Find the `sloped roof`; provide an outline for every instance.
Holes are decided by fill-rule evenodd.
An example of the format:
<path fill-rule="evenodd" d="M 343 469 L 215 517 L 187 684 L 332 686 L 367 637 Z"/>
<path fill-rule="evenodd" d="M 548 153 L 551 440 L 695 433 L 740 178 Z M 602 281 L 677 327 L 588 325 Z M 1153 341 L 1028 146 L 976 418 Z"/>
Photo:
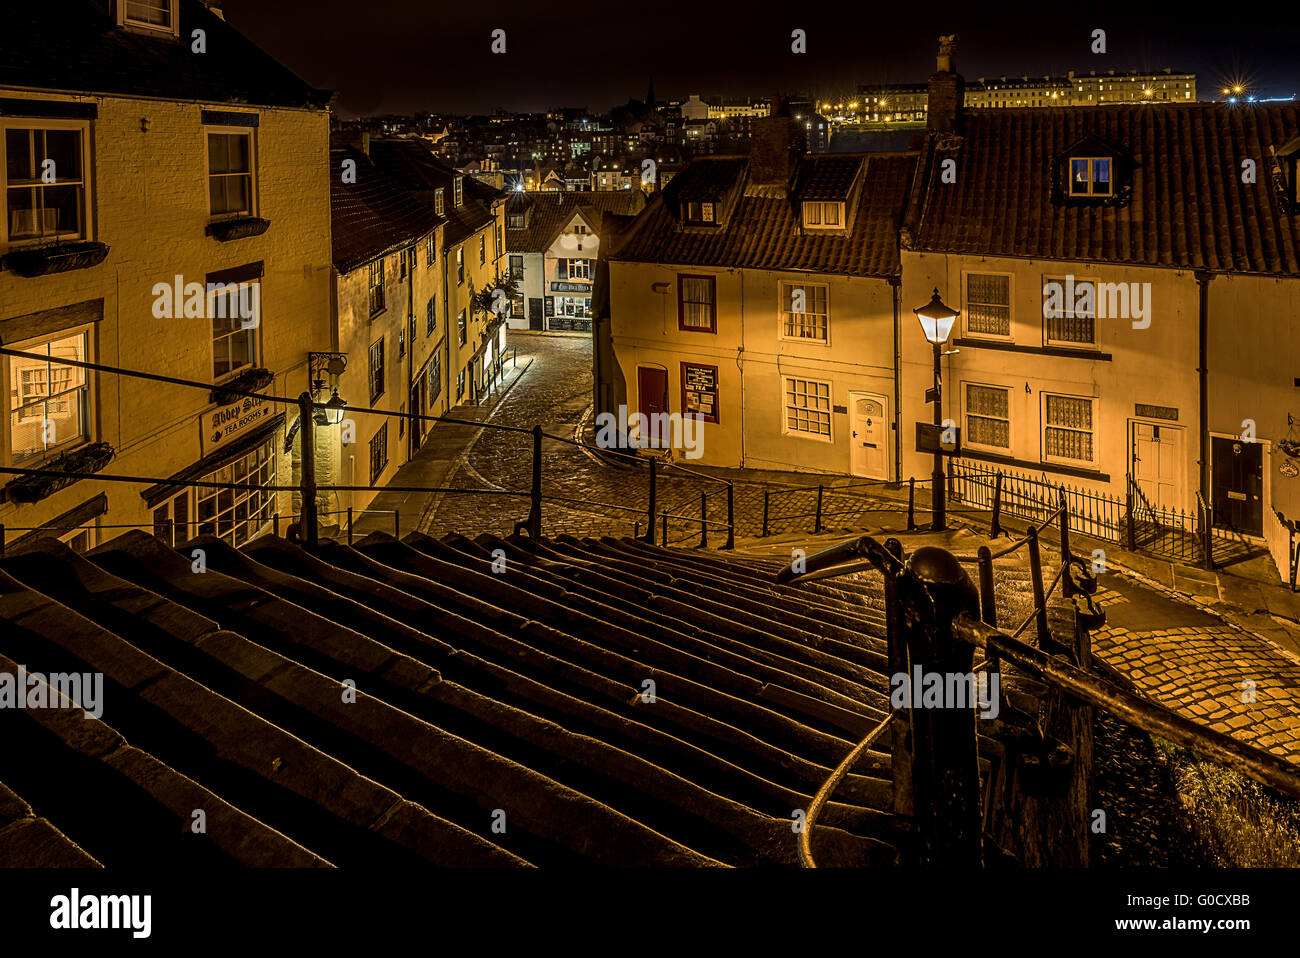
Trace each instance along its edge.
<path fill-rule="evenodd" d="M 606 212 L 628 214 L 637 211 L 639 191 L 635 190 L 601 191 L 563 191 L 536 193 L 514 192 L 507 198 L 506 215 L 507 230 L 506 245 L 511 252 L 545 252 L 576 212 L 581 212 L 595 232 L 600 230 L 601 215 Z M 510 215 L 527 213 L 526 227 L 522 228 L 510 228 Z"/>
<path fill-rule="evenodd" d="M 420 203 L 380 169 L 376 168 L 361 151 L 348 147 L 331 148 L 330 164 L 332 245 L 334 266 L 341 272 L 348 272 L 378 257 L 418 241 L 444 221 L 431 206 Z M 346 159 L 352 159 L 357 165 L 356 184 L 344 184 L 338 172 Z"/>
<path fill-rule="evenodd" d="M 1236 109 L 1220 104 L 1150 104 L 1106 107 L 982 110 L 966 112 L 964 139 L 956 150 L 936 150 L 911 248 L 949 252 L 1292 275 L 1300 273 L 1300 217 L 1284 213 L 1271 182 L 1269 147 L 1281 147 L 1300 133 L 1300 104 L 1258 105 Z M 1092 136 L 1124 149 L 1136 162 L 1128 206 L 1065 206 L 1051 202 L 1053 159 L 1076 142 Z M 956 183 L 940 184 L 940 160 L 950 157 L 957 159 Z M 1255 184 L 1242 183 L 1242 160 L 1250 157 L 1257 163 Z"/>
<path fill-rule="evenodd" d="M 247 864 L 264 866 L 785 865 L 798 862 L 790 817 L 890 707 L 880 585 L 773 585 L 780 561 L 660 549 L 629 540 L 434 539 L 373 534 L 352 547 L 325 541 L 315 555 L 270 536 L 237 551 L 215 538 L 198 538 L 178 551 L 135 531 L 80 557 L 53 539 L 0 560 L 0 673 L 103 673 L 102 716 L 69 708 L 0 709 L 0 859 L 10 865 Z M 816 853 L 824 865 L 893 864 L 900 832 L 892 814 L 887 752 L 866 752 L 824 809 Z M 505 549 L 510 575 L 493 575 L 491 548 Z M 207 812 L 206 834 L 185 829 L 196 807 Z M 207 572 L 191 571 L 193 548 L 206 550 Z M 498 808 L 508 825 L 502 834 L 491 828 Z"/>
<path fill-rule="evenodd" d="M 491 202 L 504 194 L 489 187 L 468 174 L 462 174 L 435 154 L 431 146 L 421 139 L 408 138 L 404 139 L 377 139 L 371 141 L 370 155 L 375 165 L 382 169 L 401 187 L 433 206 L 434 190 L 444 189 L 444 215 L 447 221 L 444 243 L 447 247 L 456 245 L 493 222 L 495 218 L 491 210 Z M 457 176 L 463 176 L 463 204 L 459 208 L 454 205 L 454 181 Z"/>
<path fill-rule="evenodd" d="M 108 12 L 108 4 L 85 0 L 42 0 L 30 3 L 6 3 L 0 22 L 0 85 L 44 90 L 132 95 L 204 102 L 296 107 L 327 104 L 329 93 L 313 89 L 197 0 L 180 0 L 179 40 L 156 38 L 120 29 Z M 200 56 L 192 54 L 190 36 L 196 28 L 206 31 L 207 54 Z"/>
<path fill-rule="evenodd" d="M 795 270 L 884 277 L 900 274 L 898 233 L 918 158 L 916 153 L 877 153 L 857 155 L 802 157 L 795 174 L 795 191 L 789 199 L 741 195 L 724 226 L 712 229 L 682 229 L 673 206 L 684 199 L 714 199 L 748 177 L 749 160 L 697 158 L 676 175 L 631 226 L 629 236 L 612 258 L 617 260 L 686 265 Z M 855 214 L 848 217 L 854 226 L 848 233 L 805 231 L 800 227 L 798 186 L 805 171 L 815 174 L 824 165 L 842 174 L 842 164 L 866 164 Z"/>

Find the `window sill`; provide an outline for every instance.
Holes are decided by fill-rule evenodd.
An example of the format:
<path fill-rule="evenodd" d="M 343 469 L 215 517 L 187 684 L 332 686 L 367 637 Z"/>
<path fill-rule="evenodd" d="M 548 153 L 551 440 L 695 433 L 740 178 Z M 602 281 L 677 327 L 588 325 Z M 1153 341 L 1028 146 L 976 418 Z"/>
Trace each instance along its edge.
<path fill-rule="evenodd" d="M 1112 355 L 1089 347 L 1034 346 L 1022 345 L 1010 342 L 987 339 L 958 338 L 952 341 L 952 345 L 956 347 L 979 348 L 1023 353 L 1046 356 L 1087 359 L 1087 360 L 1108 362 L 1112 360 Z"/>
<path fill-rule="evenodd" d="M 56 473 L 96 473 L 106 467 L 115 455 L 115 450 L 108 443 L 96 442 L 80 446 L 54 457 L 29 466 L 32 470 L 45 470 L 41 474 L 23 475 L 3 486 L 4 498 L 8 501 L 21 504 L 30 504 L 43 500 L 80 480 L 82 476 L 60 475 Z"/>
<path fill-rule="evenodd" d="M 0 268 L 28 278 L 94 267 L 102 263 L 111 248 L 102 242 L 78 241 L 46 246 L 14 249 L 0 257 Z"/>
<path fill-rule="evenodd" d="M 205 230 L 206 234 L 221 242 L 225 242 L 260 235 L 266 232 L 270 225 L 270 220 L 255 217 L 242 217 L 233 219 L 219 221 L 208 224 Z"/>
<path fill-rule="evenodd" d="M 220 406 L 230 405 L 240 401 L 244 396 L 229 390 L 238 390 L 242 392 L 257 392 L 272 384 L 274 380 L 274 374 L 266 368 L 249 368 L 214 386 L 210 395 L 210 401 Z"/>

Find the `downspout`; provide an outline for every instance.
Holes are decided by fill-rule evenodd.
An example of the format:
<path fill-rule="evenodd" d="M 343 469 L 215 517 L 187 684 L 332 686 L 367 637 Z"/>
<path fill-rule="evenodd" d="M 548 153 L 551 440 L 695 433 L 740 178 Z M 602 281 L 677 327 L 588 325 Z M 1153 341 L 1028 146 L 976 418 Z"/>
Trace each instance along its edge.
<path fill-rule="evenodd" d="M 893 339 L 894 403 L 893 408 L 894 482 L 901 482 L 901 328 L 900 324 L 901 296 L 901 276 L 888 278 L 887 281 L 892 289 L 893 311 Z"/>
<path fill-rule="evenodd" d="M 1198 336 L 1199 340 L 1198 373 L 1199 411 L 1199 483 L 1201 496 L 1207 505 L 1210 501 L 1210 452 L 1208 390 L 1209 283 L 1213 277 L 1208 271 L 1196 271 L 1195 276 L 1198 286 Z"/>
<path fill-rule="evenodd" d="M 739 467 L 746 468 L 746 445 L 744 391 L 743 353 L 745 344 L 744 329 L 745 312 L 744 303 L 744 280 L 745 270 L 739 270 L 740 290 L 740 345 L 738 349 L 736 360 L 740 383 L 740 451 L 741 457 Z"/>

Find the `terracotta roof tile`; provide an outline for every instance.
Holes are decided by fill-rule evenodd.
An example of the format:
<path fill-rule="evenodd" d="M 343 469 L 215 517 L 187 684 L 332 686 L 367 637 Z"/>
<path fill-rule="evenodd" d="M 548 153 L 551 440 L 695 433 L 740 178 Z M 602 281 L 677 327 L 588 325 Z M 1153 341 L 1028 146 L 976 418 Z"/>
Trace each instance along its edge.
<path fill-rule="evenodd" d="M 382 255 L 417 242 L 444 220 L 436 215 L 433 208 L 420 203 L 380 169 L 376 168 L 360 151 L 346 147 L 332 149 L 330 158 L 332 243 L 334 265 L 341 272 L 348 272 Z M 344 184 L 338 173 L 343 162 L 349 158 L 357 164 L 356 184 Z"/>

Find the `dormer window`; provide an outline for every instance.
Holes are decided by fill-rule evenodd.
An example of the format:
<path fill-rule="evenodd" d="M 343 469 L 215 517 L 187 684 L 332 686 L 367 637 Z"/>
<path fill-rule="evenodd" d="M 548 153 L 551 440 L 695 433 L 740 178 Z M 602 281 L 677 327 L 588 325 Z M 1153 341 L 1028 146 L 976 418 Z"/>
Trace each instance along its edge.
<path fill-rule="evenodd" d="M 685 218 L 686 222 L 694 224 L 712 224 L 716 222 L 715 216 L 716 204 L 712 202 L 688 202 L 684 204 Z"/>
<path fill-rule="evenodd" d="M 1108 157 L 1070 157 L 1070 196 L 1112 196 L 1112 160 Z"/>
<path fill-rule="evenodd" d="M 844 217 L 844 202 L 807 201 L 802 203 L 803 227 L 811 229 L 843 229 Z"/>
<path fill-rule="evenodd" d="M 457 176 L 454 181 L 454 204 L 456 208 L 460 208 L 463 204 L 463 176 Z"/>
<path fill-rule="evenodd" d="M 521 213 L 516 213 L 510 214 L 508 226 L 511 229 L 521 229 L 525 228 L 525 216 Z"/>
<path fill-rule="evenodd" d="M 444 191 L 441 187 L 435 190 L 434 201 L 436 215 L 443 216 L 445 213 L 445 208 Z"/>
<path fill-rule="evenodd" d="M 173 36 L 178 36 L 178 0 L 117 0 L 117 21 L 120 26 Z"/>

